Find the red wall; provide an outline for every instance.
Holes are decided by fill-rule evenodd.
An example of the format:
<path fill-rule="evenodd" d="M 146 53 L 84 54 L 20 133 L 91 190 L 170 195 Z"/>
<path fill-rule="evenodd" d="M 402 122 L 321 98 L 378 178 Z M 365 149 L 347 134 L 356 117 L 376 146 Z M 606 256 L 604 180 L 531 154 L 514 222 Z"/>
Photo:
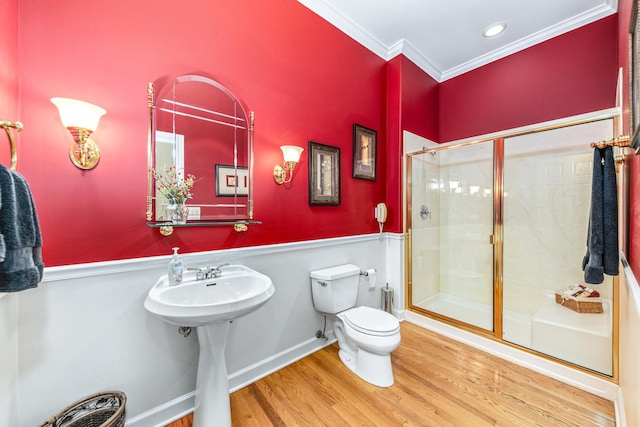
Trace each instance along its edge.
<path fill-rule="evenodd" d="M 158 7 L 158 2 L 143 0 L 127 3 L 126 11 L 109 0 L 60 0 L 53 10 L 46 0 L 20 1 L 21 119 L 26 125 L 21 137 L 20 169 L 30 182 L 42 226 L 44 262 L 49 266 L 167 254 L 174 245 L 186 252 L 314 239 L 377 232 L 373 211 L 375 204 L 385 200 L 385 170 L 379 166 L 377 182 L 352 179 L 352 126 L 354 122 L 378 131 L 382 144 L 378 163 L 384 165 L 384 112 L 385 62 L 298 3 L 291 0 L 214 2 L 207 0 L 192 0 L 177 7 Z M 145 225 L 147 120 L 146 82 L 174 75 L 199 72 L 216 78 L 256 113 L 255 152 L 255 219 L 263 221 L 263 225 L 250 226 L 247 233 L 237 233 L 230 227 L 199 227 L 178 229 L 167 239 Z M 108 110 L 93 137 L 101 149 L 102 157 L 96 169 L 84 172 L 71 165 L 67 152 L 72 138 L 61 125 L 55 108 L 48 99 L 54 96 L 73 97 L 100 105 Z M 309 140 L 340 147 L 342 204 L 338 207 L 309 207 L 307 144 Z M 271 177 L 274 164 L 283 162 L 280 144 L 300 145 L 306 148 L 291 185 L 277 186 Z"/>
<path fill-rule="evenodd" d="M 437 81 L 423 71 L 406 57 L 402 56 L 402 83 L 401 100 L 402 106 L 401 125 L 402 129 L 420 135 L 433 141 L 439 141 L 439 88 L 440 86 Z"/>
<path fill-rule="evenodd" d="M 640 177 L 638 176 L 640 169 L 640 156 L 635 155 L 629 159 L 630 169 L 629 210 L 629 237 L 628 235 L 629 246 L 627 256 L 631 267 L 637 277 L 640 272 Z M 618 16 L 619 20 L 618 41 L 619 66 L 623 68 L 623 75 L 625 79 L 624 88 L 629 88 L 629 60 L 628 49 L 629 25 L 631 17 L 632 0 L 621 0 L 618 4 Z M 624 133 L 631 132 L 630 117 L 629 94 L 625 90 L 623 98 L 624 113 Z"/>
<path fill-rule="evenodd" d="M 388 231 L 402 231 L 401 180 L 402 132 L 403 128 L 433 140 L 445 141 L 614 106 L 617 54 L 617 21 L 613 16 L 439 84 L 401 55 L 387 63 L 296 2 L 290 0 L 218 2 L 192 0 L 179 8 L 159 9 L 156 1 L 140 0 L 127 5 L 126 13 L 106 0 L 59 0 L 53 14 L 48 1 L 36 0 L 13 1 L 9 21 L 13 28 L 5 42 L 19 47 L 20 84 L 16 65 L 10 66 L 13 82 L 0 89 L 20 90 L 19 118 L 26 126 L 20 137 L 20 170 L 30 182 L 42 225 L 45 265 L 50 266 L 167 254 L 176 245 L 186 252 L 306 240 L 377 232 L 372 208 L 383 200 L 389 207 Z M 235 233 L 230 227 L 182 228 L 166 239 L 145 225 L 146 195 L 147 82 L 184 73 L 203 73 L 219 80 L 256 113 L 255 154 L 255 215 L 264 224 L 251 226 L 246 233 Z M 67 153 L 71 140 L 49 99 L 54 96 L 75 97 L 108 109 L 94 135 L 103 156 L 96 170 L 80 171 L 69 162 Z M 307 142 L 311 140 L 341 148 L 341 207 L 309 207 Z M 374 182 L 351 178 L 353 122 L 378 131 L 378 179 Z M 278 186 L 272 180 L 272 166 L 283 161 L 278 147 L 286 143 L 306 147 L 291 184 Z"/>
<path fill-rule="evenodd" d="M 387 91 L 386 95 L 387 117 L 387 160 L 386 164 L 387 180 L 387 204 L 398 209 L 390 209 L 386 229 L 395 232 L 402 232 L 403 228 L 402 217 L 402 183 L 403 175 L 402 162 L 404 153 L 402 132 L 406 130 L 434 141 L 438 141 L 438 122 L 439 114 L 438 110 L 439 90 L 439 83 L 403 55 L 399 55 L 389 61 L 387 65 Z"/>
<path fill-rule="evenodd" d="M 14 122 L 18 120 L 18 18 L 18 0 L 9 0 L 2 5 L 3 10 L 0 14 L 0 54 L 2 59 L 0 61 L 0 121 L 7 121 Z M 10 165 L 10 153 L 8 140 L 4 130 L 0 128 L 0 163 L 6 165 Z"/>
<path fill-rule="evenodd" d="M 444 142 L 493 132 L 614 107 L 618 68 L 617 35 L 617 16 L 613 15 L 514 54 L 444 82 L 440 86 L 440 141 Z"/>

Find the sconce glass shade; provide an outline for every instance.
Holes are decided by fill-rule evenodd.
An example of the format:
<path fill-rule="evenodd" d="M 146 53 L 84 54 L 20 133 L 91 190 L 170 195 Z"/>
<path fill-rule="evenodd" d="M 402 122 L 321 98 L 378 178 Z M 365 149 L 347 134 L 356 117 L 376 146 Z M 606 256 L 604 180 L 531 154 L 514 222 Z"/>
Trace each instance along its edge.
<path fill-rule="evenodd" d="M 106 110 L 100 107 L 83 101 L 66 98 L 52 98 L 51 101 L 58 109 L 63 125 L 67 128 L 81 128 L 90 130 L 92 133 L 97 127 L 101 116 L 105 114 Z"/>
<path fill-rule="evenodd" d="M 276 165 L 273 172 L 274 180 L 277 184 L 289 183 L 292 179 L 294 170 L 297 163 L 299 162 L 301 154 L 304 150 L 302 147 L 286 145 L 280 147 L 283 153 L 284 161 L 284 166 Z"/>
<path fill-rule="evenodd" d="M 286 162 L 291 162 L 298 163 L 300 158 L 301 154 L 304 150 L 303 148 L 296 146 L 286 145 L 280 147 L 283 153 L 285 163 Z"/>
<path fill-rule="evenodd" d="M 100 155 L 98 146 L 89 137 L 93 131 L 97 128 L 101 116 L 105 114 L 106 110 L 95 105 L 82 101 L 66 98 L 52 98 L 51 101 L 58 109 L 63 124 L 71 134 L 74 140 L 69 150 L 70 159 L 75 166 L 81 169 L 91 169 L 97 165 Z"/>

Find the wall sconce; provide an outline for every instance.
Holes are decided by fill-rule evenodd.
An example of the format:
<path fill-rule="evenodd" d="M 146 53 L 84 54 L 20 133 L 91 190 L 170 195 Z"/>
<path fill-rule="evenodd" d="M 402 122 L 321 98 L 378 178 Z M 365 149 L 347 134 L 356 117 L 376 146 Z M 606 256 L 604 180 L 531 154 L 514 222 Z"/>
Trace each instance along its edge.
<path fill-rule="evenodd" d="M 70 146 L 69 155 L 71 160 L 75 166 L 81 169 L 91 169 L 95 167 L 99 161 L 100 155 L 98 147 L 93 140 L 88 138 L 97 127 L 101 116 L 105 114 L 106 110 L 95 105 L 82 101 L 65 98 L 52 98 L 51 101 L 58 109 L 62 123 L 69 130 L 75 142 Z"/>
<path fill-rule="evenodd" d="M 287 146 L 289 145 L 280 147 L 283 153 L 284 159 L 284 165 L 275 165 L 273 172 L 274 179 L 277 184 L 289 183 L 292 179 L 294 169 L 300 158 L 301 154 L 304 150 L 303 148 L 295 146 Z"/>

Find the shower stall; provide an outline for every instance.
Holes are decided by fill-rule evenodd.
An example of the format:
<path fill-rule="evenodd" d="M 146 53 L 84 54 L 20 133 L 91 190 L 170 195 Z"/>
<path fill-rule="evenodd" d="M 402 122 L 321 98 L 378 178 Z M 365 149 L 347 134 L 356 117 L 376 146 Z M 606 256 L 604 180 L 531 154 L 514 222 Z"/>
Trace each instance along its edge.
<path fill-rule="evenodd" d="M 555 291 L 570 285 L 583 284 L 582 260 L 585 254 L 590 204 L 593 149 L 589 143 L 612 139 L 614 132 L 614 117 L 609 117 L 486 140 L 426 148 L 407 155 L 407 253 L 408 303 L 411 310 L 605 376 L 614 376 L 614 304 L 617 279 L 605 275 L 605 282 L 599 285 L 586 285 L 600 292 L 603 303 L 603 313 L 579 313 L 555 302 Z"/>

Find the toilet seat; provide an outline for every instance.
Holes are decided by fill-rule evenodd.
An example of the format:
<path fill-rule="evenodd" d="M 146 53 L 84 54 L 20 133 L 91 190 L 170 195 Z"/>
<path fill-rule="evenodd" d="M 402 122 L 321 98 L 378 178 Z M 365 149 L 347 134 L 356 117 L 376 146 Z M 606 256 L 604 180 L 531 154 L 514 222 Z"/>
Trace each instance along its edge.
<path fill-rule="evenodd" d="M 399 321 L 392 315 L 384 311 L 365 306 L 350 309 L 342 313 L 342 317 L 345 323 L 355 330 L 366 335 L 379 336 L 390 336 L 399 333 Z"/>

